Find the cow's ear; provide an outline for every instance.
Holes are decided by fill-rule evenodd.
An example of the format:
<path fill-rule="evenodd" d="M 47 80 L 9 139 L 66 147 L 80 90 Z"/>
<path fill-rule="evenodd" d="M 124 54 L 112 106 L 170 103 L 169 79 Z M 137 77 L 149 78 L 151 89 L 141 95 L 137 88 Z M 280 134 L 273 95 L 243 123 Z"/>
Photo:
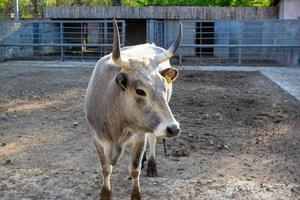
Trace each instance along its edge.
<path fill-rule="evenodd" d="M 171 67 L 172 68 L 163 69 L 165 70 L 160 71 L 160 74 L 166 79 L 168 83 L 174 81 L 177 77 L 179 73 L 180 72 L 176 69 Z"/>
<path fill-rule="evenodd" d="M 120 87 L 124 92 L 127 88 L 128 82 L 127 76 L 123 73 L 119 73 L 121 74 L 118 74 L 116 78 L 116 82 Z"/>

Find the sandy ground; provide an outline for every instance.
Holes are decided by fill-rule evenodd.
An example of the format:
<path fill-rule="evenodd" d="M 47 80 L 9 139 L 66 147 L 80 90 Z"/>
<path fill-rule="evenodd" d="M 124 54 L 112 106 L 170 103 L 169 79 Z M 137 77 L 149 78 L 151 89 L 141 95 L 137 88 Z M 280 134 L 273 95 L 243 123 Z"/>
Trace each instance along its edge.
<path fill-rule="evenodd" d="M 263 75 L 257 72 L 206 72 L 182 71 L 175 84 L 174 94 L 170 103 L 174 114 L 181 123 L 183 131 L 180 136 L 167 142 L 169 156 L 165 159 L 161 141 L 157 143 L 158 178 L 147 178 L 143 169 L 141 181 L 143 199 L 235 199 L 239 200 L 248 199 L 292 200 L 300 199 L 300 103 Z M 99 177 L 99 161 L 84 118 L 83 108 L 85 91 L 92 69 L 82 68 L 42 68 L 1 66 L 0 71 L 0 199 L 99 199 L 101 177 Z M 129 153 L 125 152 L 121 160 L 114 169 L 112 177 L 113 195 L 114 199 L 129 199 L 131 186 L 128 176 Z"/>

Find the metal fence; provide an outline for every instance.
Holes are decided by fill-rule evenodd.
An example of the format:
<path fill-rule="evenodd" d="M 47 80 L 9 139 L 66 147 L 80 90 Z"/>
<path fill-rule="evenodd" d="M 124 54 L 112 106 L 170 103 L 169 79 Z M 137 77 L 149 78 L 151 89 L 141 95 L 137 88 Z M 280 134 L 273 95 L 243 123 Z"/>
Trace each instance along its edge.
<path fill-rule="evenodd" d="M 179 51 L 176 58 L 171 61 L 184 64 L 205 65 L 279 65 L 300 64 L 300 20 L 285 20 L 243 21 L 231 20 L 233 21 L 214 20 L 181 20 L 184 32 L 183 40 Z M 0 59 L 53 60 L 95 60 L 111 52 L 112 46 L 113 31 L 112 20 L 23 20 L 21 21 L 0 21 Z M 147 20 L 147 41 L 156 43 L 158 46 L 167 47 L 171 44 L 177 35 L 178 25 L 178 21 L 170 20 Z M 126 20 L 118 20 L 121 38 L 121 45 L 125 45 L 126 25 Z M 131 37 L 139 37 L 137 34 Z"/>
<path fill-rule="evenodd" d="M 97 59 L 111 52 L 113 39 L 113 25 L 112 20 L 103 20 L 71 21 L 72 20 L 64 21 L 38 20 L 34 21 L 30 20 L 17 21 L 19 22 L 9 21 L 4 21 L 0 22 L 0 47 L 2 51 L 2 56 L 6 59 L 46 60 L 84 60 Z M 119 19 L 118 23 L 122 46 L 125 42 L 125 22 Z"/>
<path fill-rule="evenodd" d="M 285 20 L 245 21 L 239 21 L 235 20 L 229 21 L 223 21 L 219 20 L 215 21 L 197 21 L 192 20 L 188 21 L 183 21 L 184 31 L 184 35 L 183 42 L 180 49 L 180 63 L 188 64 L 207 65 L 253 65 L 251 64 L 260 65 L 285 65 L 294 64 L 296 65 L 300 63 L 300 20 Z"/>

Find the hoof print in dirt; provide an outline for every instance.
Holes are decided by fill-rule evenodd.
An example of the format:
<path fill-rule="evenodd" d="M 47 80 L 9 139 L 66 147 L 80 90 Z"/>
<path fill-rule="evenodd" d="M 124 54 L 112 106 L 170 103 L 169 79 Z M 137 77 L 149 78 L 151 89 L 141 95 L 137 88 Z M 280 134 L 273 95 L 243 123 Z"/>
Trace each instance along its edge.
<path fill-rule="evenodd" d="M 174 157 L 189 157 L 190 153 L 187 149 L 183 148 L 179 149 L 178 149 L 174 151 L 173 151 L 171 155 Z"/>
<path fill-rule="evenodd" d="M 5 164 L 8 165 L 12 163 L 13 162 L 9 159 L 7 160 L 6 160 Z"/>

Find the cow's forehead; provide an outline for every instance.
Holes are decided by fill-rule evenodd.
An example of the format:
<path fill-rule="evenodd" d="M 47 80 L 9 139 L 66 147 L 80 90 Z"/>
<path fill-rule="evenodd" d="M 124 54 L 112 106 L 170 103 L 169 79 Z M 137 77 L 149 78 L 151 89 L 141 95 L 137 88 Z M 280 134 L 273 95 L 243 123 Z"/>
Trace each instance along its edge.
<path fill-rule="evenodd" d="M 132 74 L 132 78 L 135 85 L 138 86 L 149 87 L 155 90 L 158 89 L 158 90 L 162 90 L 165 88 L 166 88 L 164 79 L 161 75 L 157 69 L 151 71 L 139 70 Z"/>
<path fill-rule="evenodd" d="M 145 44 L 132 46 L 122 48 L 121 51 L 122 58 L 133 61 L 136 63 L 142 63 L 145 69 L 147 70 L 151 70 L 151 66 L 153 68 L 161 68 L 161 70 L 162 70 L 171 66 L 170 65 L 169 60 L 165 61 L 161 63 L 157 66 L 158 65 L 152 61 L 155 59 L 155 56 L 161 53 L 165 52 L 165 50 L 164 49 L 153 44 L 147 44 L 149 43 Z"/>
<path fill-rule="evenodd" d="M 148 57 L 143 57 L 141 58 L 137 58 L 131 59 L 133 58 L 128 58 L 128 60 L 130 60 L 131 67 L 133 71 L 136 71 L 142 73 L 151 74 L 155 74 L 158 72 L 156 71 L 161 71 L 167 68 L 171 68 L 169 60 L 167 60 L 159 64 L 156 63 L 152 58 Z"/>
<path fill-rule="evenodd" d="M 147 57 L 152 58 L 158 54 L 163 52 L 165 51 L 164 49 L 153 44 L 146 43 L 146 44 L 137 45 L 133 46 L 123 47 L 121 50 L 121 54 L 122 54 L 131 58 L 138 58 Z"/>

